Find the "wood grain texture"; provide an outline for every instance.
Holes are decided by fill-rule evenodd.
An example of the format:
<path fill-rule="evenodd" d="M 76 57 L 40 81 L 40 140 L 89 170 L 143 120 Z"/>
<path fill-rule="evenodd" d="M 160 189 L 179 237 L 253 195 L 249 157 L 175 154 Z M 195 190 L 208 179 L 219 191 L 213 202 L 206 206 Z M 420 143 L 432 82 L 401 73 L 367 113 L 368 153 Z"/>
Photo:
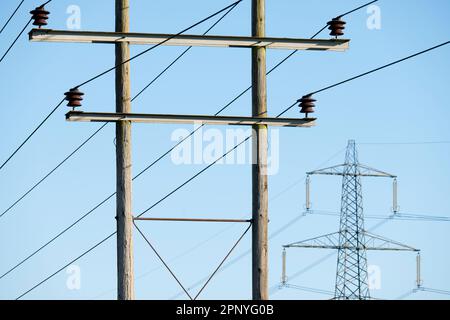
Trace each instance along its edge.
<path fill-rule="evenodd" d="M 134 300 L 134 276 L 133 243 L 132 232 L 133 228 L 132 205 L 132 187 L 131 122 L 127 121 L 116 122 L 116 169 L 117 175 L 116 186 L 117 196 L 116 195 L 117 243 L 118 300 Z M 116 112 L 122 112 L 127 113 L 131 112 L 130 91 L 130 65 L 127 63 L 122 65 L 115 70 L 116 104 Z M 129 32 L 129 0 L 116 0 L 116 32 Z M 130 55 L 129 44 L 125 42 L 115 44 L 116 66 L 129 59 Z"/>
<path fill-rule="evenodd" d="M 267 125 L 255 125 L 253 128 L 253 137 L 252 141 L 253 147 L 252 182 L 252 217 L 253 221 L 252 236 L 252 294 L 253 300 L 268 300 L 268 192 L 267 159 L 268 146 L 267 135 Z M 266 48 L 252 48 L 252 115 L 256 117 L 267 117 L 267 95 L 266 72 Z M 257 37 L 265 37 L 265 0 L 252 0 L 252 36 Z"/>

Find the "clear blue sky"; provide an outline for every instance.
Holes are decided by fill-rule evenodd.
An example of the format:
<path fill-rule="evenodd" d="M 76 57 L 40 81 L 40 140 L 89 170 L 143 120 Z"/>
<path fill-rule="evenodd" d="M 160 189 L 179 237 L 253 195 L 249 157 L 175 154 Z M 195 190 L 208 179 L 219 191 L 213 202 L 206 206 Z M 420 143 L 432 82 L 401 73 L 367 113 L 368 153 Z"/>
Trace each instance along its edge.
<path fill-rule="evenodd" d="M 270 240 L 270 286 L 276 286 L 280 281 L 281 245 L 338 230 L 338 217 L 310 216 L 288 223 L 302 214 L 304 203 L 304 173 L 310 169 L 343 162 L 344 153 L 331 157 L 345 147 L 348 139 L 364 142 L 450 141 L 448 97 L 450 47 L 446 47 L 317 95 L 317 126 L 311 129 L 280 129 L 280 171 L 270 178 L 270 232 L 289 226 Z M 447 0 L 381 0 L 378 4 L 381 9 L 381 30 L 369 30 L 366 25 L 368 14 L 362 10 L 346 17 L 346 37 L 351 39 L 350 51 L 343 53 L 299 52 L 268 78 L 268 112 L 275 115 L 304 94 L 448 40 L 448 15 L 450 4 Z M 115 185 L 114 127 L 110 125 L 81 151 L 9 213 L 0 219 L 0 273 L 4 272 L 114 191 Z M 30 43 L 23 35 L 5 61 L 0 64 L 0 88 L 3 115 L 0 159 L 6 158 L 35 125 L 58 103 L 67 89 L 114 65 L 114 48 L 110 45 Z M 132 105 L 135 112 L 213 114 L 250 84 L 250 50 L 242 49 L 195 48 Z M 358 145 L 361 162 L 398 175 L 401 212 L 445 216 L 449 216 L 450 162 L 449 144 L 375 145 Z M 217 165 L 151 211 L 154 216 L 249 218 L 251 214 L 251 169 L 249 165 Z M 244 226 L 146 223 L 141 227 L 169 261 L 178 276 L 188 288 L 212 271 L 243 230 Z M 6 208 L 96 129 L 99 124 L 65 123 L 63 106 L 0 173 L 0 210 Z M 115 203 L 113 199 L 57 241 L 0 281 L 0 298 L 12 300 L 114 230 Z M 424 286 L 450 290 L 448 245 L 450 222 L 391 221 L 377 229 L 377 233 L 422 249 Z M 115 238 L 75 263 L 81 268 L 81 290 L 67 290 L 65 270 L 25 297 L 36 299 L 115 299 Z M 365 1 L 267 0 L 267 35 L 308 38 L 331 18 L 360 5 Z M 175 33 L 230 3 L 226 0 L 168 1 L 131 0 L 131 31 Z M 134 212 L 139 213 L 205 166 L 203 165 L 174 165 L 169 156 L 134 182 Z M 135 235 L 136 297 L 143 299 L 167 299 L 177 296 L 180 289 L 140 237 Z M 376 297 L 393 299 L 413 288 L 415 277 L 415 255 L 408 253 L 369 253 L 369 264 L 381 266 L 382 288 L 371 293 Z M 81 6 L 81 30 L 114 30 L 114 5 L 112 0 L 54 0 L 47 8 L 51 11 L 49 28 L 66 29 L 67 7 L 73 4 Z M 179 125 L 134 125 L 133 169 L 135 174 L 173 145 L 171 134 Z M 216 276 L 200 298 L 247 299 L 251 297 L 251 255 L 247 255 Z M 132 89 L 135 94 L 185 48 L 163 47 L 132 62 Z M 114 77 L 110 74 L 82 88 L 86 95 L 83 111 L 114 111 Z M 389 180 L 367 180 L 363 181 L 365 213 L 390 215 L 391 185 Z M 314 177 L 312 187 L 313 209 L 338 211 L 340 206 L 340 178 Z M 329 290 L 334 288 L 336 260 L 334 256 L 292 280 L 294 284 Z M 246 35 L 250 34 L 250 0 L 244 0 L 211 34 Z M 30 17 L 27 12 L 41 2 L 26 0 L 16 17 L 0 36 L 0 54 L 4 51 Z M 324 251 L 304 251 L 292 249 L 288 252 L 288 274 L 293 274 L 329 253 Z M 284 289 L 273 293 L 272 299 L 322 299 L 328 296 Z M 248 93 L 224 113 L 249 116 L 251 109 Z M 4 22 L 17 4 L 17 0 L 1 1 L 0 22 Z M 289 52 L 269 51 L 268 66 L 273 66 Z M 230 258 L 236 258 L 251 247 L 248 235 Z M 409 298 L 439 299 L 447 297 L 421 291 Z M 191 32 L 202 33 L 213 23 L 208 22 Z M 288 116 L 298 116 L 298 109 L 292 109 Z M 366 219 L 369 228 L 379 221 Z M 145 47 L 133 47 L 132 52 L 137 53 Z"/>

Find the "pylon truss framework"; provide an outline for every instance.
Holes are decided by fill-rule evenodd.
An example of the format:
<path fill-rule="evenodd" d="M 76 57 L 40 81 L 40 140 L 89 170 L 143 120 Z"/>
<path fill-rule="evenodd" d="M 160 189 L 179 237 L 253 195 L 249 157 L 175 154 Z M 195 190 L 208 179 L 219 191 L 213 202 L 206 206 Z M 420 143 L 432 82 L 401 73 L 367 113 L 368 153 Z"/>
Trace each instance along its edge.
<path fill-rule="evenodd" d="M 313 171 L 307 172 L 307 175 L 315 175 L 319 174 L 323 175 L 354 176 L 379 177 L 397 178 L 397 176 L 362 164 L 350 164 L 355 167 L 359 170 L 355 170 L 356 173 L 349 172 L 344 169 L 350 165 L 348 164 L 342 164 L 329 167 Z"/>
<path fill-rule="evenodd" d="M 306 183 L 306 210 L 309 211 L 311 207 L 310 200 L 310 176 L 316 175 L 342 176 L 342 186 L 340 224 L 339 231 L 286 245 L 284 245 L 282 260 L 283 267 L 282 276 L 282 284 L 286 284 L 286 248 L 292 247 L 322 249 L 336 249 L 338 253 L 334 299 L 357 300 L 364 300 L 371 299 L 368 281 L 367 261 L 366 252 L 370 250 L 393 251 L 408 251 L 417 253 L 417 284 L 421 284 L 420 273 L 420 250 L 396 241 L 367 232 L 364 227 L 364 219 L 362 199 L 362 177 L 376 177 L 391 178 L 393 182 L 393 204 L 392 209 L 394 214 L 398 212 L 397 193 L 397 176 L 359 163 L 355 140 L 349 140 L 347 147 L 344 163 L 325 168 L 307 172 Z"/>
<path fill-rule="evenodd" d="M 283 248 L 290 248 L 297 247 L 295 248 L 334 249 L 369 250 L 400 251 L 405 251 L 420 252 L 420 249 L 415 248 L 399 242 L 364 231 L 363 233 L 365 237 L 365 244 L 363 244 L 359 247 L 345 245 L 339 245 L 339 237 L 341 232 L 337 232 L 331 233 L 301 241 L 285 245 L 283 245 Z"/>

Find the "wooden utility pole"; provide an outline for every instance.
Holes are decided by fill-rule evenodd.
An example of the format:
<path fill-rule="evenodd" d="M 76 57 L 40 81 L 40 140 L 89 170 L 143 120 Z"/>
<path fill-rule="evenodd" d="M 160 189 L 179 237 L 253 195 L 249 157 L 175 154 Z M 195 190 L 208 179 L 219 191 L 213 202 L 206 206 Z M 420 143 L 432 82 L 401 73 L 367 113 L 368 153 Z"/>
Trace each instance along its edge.
<path fill-rule="evenodd" d="M 118 300 L 134 300 L 134 267 L 132 230 L 133 226 L 132 207 L 132 168 L 131 145 L 131 121 L 122 121 L 116 123 L 116 173 L 117 177 L 116 186 L 117 194 L 116 198 L 117 240 L 117 260 L 118 282 Z M 130 66 L 128 62 L 115 69 L 116 101 L 116 112 L 121 113 L 131 113 Z M 129 32 L 129 0 L 116 0 L 116 6 L 115 11 L 116 17 L 115 28 L 116 32 Z M 129 59 L 130 55 L 129 46 L 129 42 L 119 42 L 115 44 L 116 66 Z"/>
<path fill-rule="evenodd" d="M 267 160 L 268 142 L 267 129 L 267 125 L 255 125 L 253 128 L 253 137 L 252 142 L 253 146 L 252 175 L 252 216 L 253 220 L 252 239 L 252 292 L 253 300 L 268 300 L 268 193 Z M 252 115 L 255 117 L 267 117 L 266 64 L 266 47 L 254 47 L 252 50 Z M 265 0 L 252 0 L 252 37 L 265 37 Z"/>
<path fill-rule="evenodd" d="M 118 299 L 134 299 L 134 293 L 132 227 L 133 223 L 131 199 L 132 182 L 131 159 L 131 122 L 162 123 L 198 123 L 218 125 L 247 125 L 253 127 L 252 200 L 252 296 L 254 300 L 268 300 L 268 179 L 267 174 L 268 126 L 309 127 L 315 124 L 315 118 L 275 118 L 267 117 L 266 67 L 266 49 L 311 50 L 346 51 L 349 46 L 349 40 L 331 39 L 302 39 L 265 37 L 265 0 L 252 0 L 252 36 L 217 36 L 172 34 L 129 33 L 129 0 L 116 0 L 116 32 L 59 30 L 37 28 L 30 30 L 29 37 L 31 41 L 96 43 L 110 43 L 116 46 L 116 113 L 71 111 L 66 114 L 66 120 L 74 121 L 116 122 L 117 202 L 117 233 Z M 162 45 L 243 48 L 252 48 L 252 117 L 227 116 L 148 114 L 131 114 L 129 63 L 121 64 L 129 59 L 129 44 L 153 44 Z M 165 220 L 205 222 L 205 219 L 186 219 L 173 218 Z M 216 12 L 213 16 L 237 5 L 236 2 Z"/>

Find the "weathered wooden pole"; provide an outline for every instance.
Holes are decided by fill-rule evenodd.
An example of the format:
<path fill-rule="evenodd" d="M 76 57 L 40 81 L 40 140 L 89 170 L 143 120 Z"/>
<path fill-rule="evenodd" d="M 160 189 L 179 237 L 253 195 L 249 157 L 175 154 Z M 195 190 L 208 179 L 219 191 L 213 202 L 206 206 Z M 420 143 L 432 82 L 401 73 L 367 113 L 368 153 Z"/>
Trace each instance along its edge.
<path fill-rule="evenodd" d="M 264 300 L 268 299 L 268 194 L 267 161 L 268 141 L 266 125 L 255 125 L 253 128 L 253 137 L 252 141 L 253 147 L 252 178 L 252 216 L 253 220 L 252 239 L 252 295 L 254 300 Z M 253 116 L 262 117 L 267 117 L 266 69 L 266 47 L 252 48 L 252 112 Z M 259 37 L 265 37 L 265 0 L 252 0 L 252 36 Z"/>
<path fill-rule="evenodd" d="M 130 300 L 134 299 L 134 273 L 132 227 L 133 226 L 132 217 L 132 177 L 131 136 L 131 122 L 127 121 L 121 121 L 116 123 L 116 165 L 117 183 L 116 188 L 117 194 L 116 198 L 117 240 L 117 262 L 118 284 L 118 300 Z M 116 103 L 116 112 L 123 113 L 127 113 L 131 112 L 130 90 L 130 66 L 128 62 L 115 69 Z M 116 19 L 115 28 L 116 32 L 129 32 L 129 0 L 116 0 Z M 115 44 L 115 48 L 116 66 L 129 59 L 129 44 L 125 42 L 120 42 Z"/>

